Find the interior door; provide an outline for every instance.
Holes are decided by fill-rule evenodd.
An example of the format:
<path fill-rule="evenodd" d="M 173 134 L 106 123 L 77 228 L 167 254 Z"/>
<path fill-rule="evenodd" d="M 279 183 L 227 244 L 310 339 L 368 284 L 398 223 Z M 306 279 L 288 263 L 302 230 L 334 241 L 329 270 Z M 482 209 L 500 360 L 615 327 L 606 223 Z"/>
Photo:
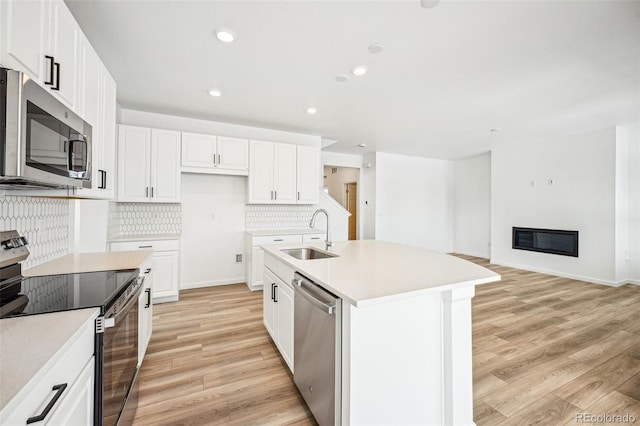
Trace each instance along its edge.
<path fill-rule="evenodd" d="M 357 183 L 349 183 L 345 185 L 346 189 L 347 209 L 352 215 L 348 218 L 348 240 L 356 240 L 357 238 Z"/>

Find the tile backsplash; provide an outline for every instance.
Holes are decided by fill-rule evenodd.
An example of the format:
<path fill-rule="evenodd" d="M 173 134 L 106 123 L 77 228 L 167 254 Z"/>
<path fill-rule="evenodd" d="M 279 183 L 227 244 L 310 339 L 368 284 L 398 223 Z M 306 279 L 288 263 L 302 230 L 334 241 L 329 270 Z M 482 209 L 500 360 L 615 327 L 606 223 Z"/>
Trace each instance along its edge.
<path fill-rule="evenodd" d="M 68 254 L 69 214 L 69 199 L 34 197 L 9 196 L 0 198 L 0 231 L 17 230 L 19 234 L 25 236 L 29 242 L 30 257 L 22 263 L 24 270 L 64 255 Z"/>
<path fill-rule="evenodd" d="M 181 204 L 163 204 L 141 203 L 110 203 L 109 210 L 109 228 L 108 232 L 110 237 L 117 235 L 127 235 L 172 234 L 181 232 L 182 224 L 182 208 Z"/>
<path fill-rule="evenodd" d="M 315 210 L 315 206 L 309 205 L 246 205 L 245 214 L 245 222 L 247 230 L 295 229 L 305 229 L 309 227 L 309 223 Z"/>

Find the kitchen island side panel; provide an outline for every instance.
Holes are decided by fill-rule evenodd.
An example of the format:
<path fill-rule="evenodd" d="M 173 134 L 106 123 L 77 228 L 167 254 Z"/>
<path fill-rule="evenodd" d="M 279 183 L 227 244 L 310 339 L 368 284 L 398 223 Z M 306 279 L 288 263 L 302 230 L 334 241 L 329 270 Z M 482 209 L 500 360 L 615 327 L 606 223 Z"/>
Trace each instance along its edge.
<path fill-rule="evenodd" d="M 344 310 L 348 309 L 348 332 L 343 335 L 343 351 L 347 354 L 343 368 L 343 378 L 349 382 L 343 384 L 343 403 L 348 409 L 343 411 L 343 424 L 358 425 L 392 424 L 397 425 L 444 424 L 443 399 L 444 380 L 443 367 L 443 304 L 441 294 L 435 293 L 362 307 L 345 305 Z"/>

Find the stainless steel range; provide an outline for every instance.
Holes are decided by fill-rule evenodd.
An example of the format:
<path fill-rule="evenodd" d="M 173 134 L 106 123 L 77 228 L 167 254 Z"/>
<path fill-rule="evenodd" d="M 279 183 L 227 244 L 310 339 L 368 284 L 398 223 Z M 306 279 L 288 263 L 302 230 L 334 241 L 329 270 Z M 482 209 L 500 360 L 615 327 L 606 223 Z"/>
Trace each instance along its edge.
<path fill-rule="evenodd" d="M 137 405 L 138 317 L 138 298 L 142 290 L 142 283 L 138 278 L 138 269 L 30 277 L 23 277 L 20 262 L 28 257 L 28 240 L 14 231 L 0 232 L 0 319 L 9 317 L 40 314 L 69 310 L 96 307 L 100 309 L 100 314 L 96 322 L 95 347 L 95 425 L 129 424 Z"/>

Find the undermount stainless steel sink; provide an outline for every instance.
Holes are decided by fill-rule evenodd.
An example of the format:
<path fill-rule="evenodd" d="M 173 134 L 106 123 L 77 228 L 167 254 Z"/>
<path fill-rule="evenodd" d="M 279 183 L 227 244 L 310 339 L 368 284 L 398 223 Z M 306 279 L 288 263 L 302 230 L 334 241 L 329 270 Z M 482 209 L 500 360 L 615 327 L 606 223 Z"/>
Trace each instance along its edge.
<path fill-rule="evenodd" d="M 295 248 L 291 249 L 282 249 L 281 251 L 297 259 L 302 260 L 309 260 L 322 259 L 334 257 L 338 257 L 338 255 L 321 251 L 311 248 Z"/>

